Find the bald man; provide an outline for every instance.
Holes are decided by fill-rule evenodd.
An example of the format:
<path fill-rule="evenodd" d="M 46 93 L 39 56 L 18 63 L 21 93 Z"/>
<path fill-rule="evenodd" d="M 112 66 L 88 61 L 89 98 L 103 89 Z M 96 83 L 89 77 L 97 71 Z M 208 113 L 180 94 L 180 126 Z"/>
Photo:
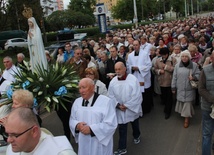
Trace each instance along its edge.
<path fill-rule="evenodd" d="M 116 109 L 117 119 L 119 126 L 119 143 L 118 150 L 113 153 L 116 155 L 124 154 L 128 151 L 126 150 L 127 132 L 127 126 L 130 121 L 132 126 L 133 131 L 134 143 L 136 144 L 140 143 L 140 137 L 139 120 L 139 116 L 142 116 L 142 109 L 141 105 L 142 101 L 142 96 L 140 88 L 140 85 L 137 79 L 134 75 L 126 73 L 126 68 L 123 62 L 117 62 L 115 65 L 115 71 L 117 76 L 112 79 L 110 83 L 108 91 L 109 95 L 109 97 L 113 99 L 115 101 L 116 105 Z"/>
<path fill-rule="evenodd" d="M 114 101 L 104 95 L 100 95 L 94 92 L 95 88 L 94 81 L 88 78 L 83 78 L 79 83 L 79 92 L 81 97 L 77 98 L 74 103 L 72 107 L 70 121 L 69 125 L 72 133 L 75 139 L 79 146 L 78 149 L 78 155 L 113 155 L 113 135 L 117 126 L 117 122 L 116 118 L 115 107 Z"/>
<path fill-rule="evenodd" d="M 14 109 L 8 116 L 5 124 L 5 128 L 7 135 L 8 133 L 8 137 L 7 141 L 11 144 L 8 146 L 6 154 L 9 155 L 13 155 L 20 154 L 25 155 L 29 154 L 34 155 L 48 155 L 46 154 L 55 155 L 76 155 L 76 153 L 74 152 L 72 147 L 66 137 L 64 136 L 53 137 L 53 136 L 47 134 L 41 130 L 37 121 L 37 119 L 34 113 L 31 109 L 22 107 Z"/>

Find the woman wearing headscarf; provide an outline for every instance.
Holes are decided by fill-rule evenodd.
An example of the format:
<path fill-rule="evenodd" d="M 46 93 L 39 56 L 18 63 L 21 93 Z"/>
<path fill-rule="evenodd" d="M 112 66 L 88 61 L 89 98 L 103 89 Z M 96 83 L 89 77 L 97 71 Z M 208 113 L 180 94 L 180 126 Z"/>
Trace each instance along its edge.
<path fill-rule="evenodd" d="M 177 97 L 176 95 L 177 100 L 176 104 L 175 111 L 181 114 L 181 116 L 185 118 L 184 121 L 184 128 L 187 128 L 189 125 L 189 119 L 194 113 L 193 105 L 192 105 L 195 98 L 195 89 L 193 89 L 190 83 L 190 80 L 198 80 L 200 72 L 200 71 L 197 64 L 196 63 L 191 61 L 191 56 L 189 51 L 188 50 L 184 50 L 186 51 L 181 52 L 181 61 L 177 64 L 176 65 L 174 69 L 171 87 L 172 87 L 172 93 L 175 93 L 176 91 Z"/>

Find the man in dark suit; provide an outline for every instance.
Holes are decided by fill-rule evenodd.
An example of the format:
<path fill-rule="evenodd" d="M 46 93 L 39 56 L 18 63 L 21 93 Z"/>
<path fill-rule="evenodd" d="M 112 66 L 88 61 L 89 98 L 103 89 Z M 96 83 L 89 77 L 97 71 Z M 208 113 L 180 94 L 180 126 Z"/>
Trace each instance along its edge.
<path fill-rule="evenodd" d="M 119 62 L 123 62 L 126 66 L 125 60 L 119 57 L 118 54 L 118 50 L 116 46 L 112 46 L 111 48 L 110 46 L 109 52 L 110 50 L 111 57 L 112 58 L 108 59 L 106 68 L 106 72 L 108 80 L 106 81 L 108 81 L 106 86 L 108 87 L 109 84 L 111 80 L 115 75 L 115 71 L 114 67 L 115 63 Z"/>

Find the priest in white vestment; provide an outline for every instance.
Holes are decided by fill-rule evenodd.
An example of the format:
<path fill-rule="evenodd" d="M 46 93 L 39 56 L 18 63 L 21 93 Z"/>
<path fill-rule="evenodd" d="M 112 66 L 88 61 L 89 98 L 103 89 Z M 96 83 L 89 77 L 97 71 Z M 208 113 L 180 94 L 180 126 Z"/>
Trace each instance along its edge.
<path fill-rule="evenodd" d="M 14 65 L 11 57 L 8 56 L 4 58 L 3 61 L 5 68 L 5 70 L 3 72 L 2 77 L 8 81 L 11 82 L 15 82 L 16 78 L 15 80 L 15 74 L 19 72 L 19 68 Z"/>
<path fill-rule="evenodd" d="M 8 115 L 7 120 L 5 123 L 5 130 L 7 134 L 8 132 L 8 137 L 7 142 L 10 143 L 7 149 L 6 155 L 11 155 L 76 155 L 76 153 L 74 152 L 72 147 L 66 137 L 64 136 L 53 137 L 51 133 L 45 132 L 44 131 L 46 130 L 41 130 L 37 121 L 36 115 L 34 113 L 31 109 L 23 107 L 19 107 L 21 108 L 16 108 Z"/>
<path fill-rule="evenodd" d="M 6 93 L 9 88 L 11 84 L 11 82 L 5 79 L 1 76 L 2 75 L 1 70 L 0 68 L 0 118 L 0 119 L 6 116 L 10 111 L 10 107 L 11 105 L 9 104 L 5 105 L 1 105 L 3 102 L 3 101 L 7 100 L 5 98 L 3 99 L 1 98 L 3 94 L 7 94 Z"/>
<path fill-rule="evenodd" d="M 150 44 L 144 43 L 143 47 L 137 39 L 133 43 L 134 51 L 128 55 L 127 64 L 126 62 L 128 74 L 129 73 L 132 74 L 137 78 L 139 82 L 141 87 L 141 91 L 143 96 L 143 104 L 142 102 L 143 113 L 149 113 L 153 104 L 153 98 L 151 90 L 151 69 L 152 65 L 151 60 L 149 54 L 150 49 L 147 47 L 151 47 Z"/>
<path fill-rule="evenodd" d="M 140 137 L 139 120 L 139 116 L 142 116 L 142 110 L 141 106 L 142 100 L 142 96 L 140 88 L 140 85 L 137 79 L 134 75 L 126 73 L 126 69 L 125 65 L 121 62 L 117 62 L 115 65 L 115 71 L 117 75 L 117 76 L 112 79 L 110 83 L 108 91 L 109 97 L 113 99 L 115 101 L 116 105 L 116 109 L 117 119 L 119 126 L 119 143 L 118 150 L 114 152 L 115 155 L 127 153 L 126 147 L 127 135 L 127 126 L 130 121 L 132 126 L 133 131 L 134 143 L 137 144 L 140 142 Z"/>
<path fill-rule="evenodd" d="M 94 81 L 88 78 L 83 78 L 79 83 L 79 90 L 81 97 L 77 98 L 74 103 L 72 107 L 70 120 L 69 124 L 72 133 L 75 138 L 75 140 L 78 144 L 78 155 L 113 155 L 113 135 L 117 126 L 117 122 L 115 110 L 115 103 L 109 98 L 105 96 L 94 93 L 95 86 Z"/>

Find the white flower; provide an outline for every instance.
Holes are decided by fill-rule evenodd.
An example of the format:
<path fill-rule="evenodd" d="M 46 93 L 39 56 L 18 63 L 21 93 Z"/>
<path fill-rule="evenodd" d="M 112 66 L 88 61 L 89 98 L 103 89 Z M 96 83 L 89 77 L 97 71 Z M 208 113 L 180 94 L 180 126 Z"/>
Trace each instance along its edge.
<path fill-rule="evenodd" d="M 51 101 L 50 97 L 45 97 L 45 98 L 48 102 L 52 102 Z"/>
<path fill-rule="evenodd" d="M 58 99 L 56 97 L 52 96 L 52 100 L 57 103 L 59 103 Z"/>
<path fill-rule="evenodd" d="M 43 91 L 39 91 L 38 94 L 39 96 L 43 94 Z"/>
<path fill-rule="evenodd" d="M 40 82 L 43 82 L 44 80 L 41 76 L 39 79 Z"/>

